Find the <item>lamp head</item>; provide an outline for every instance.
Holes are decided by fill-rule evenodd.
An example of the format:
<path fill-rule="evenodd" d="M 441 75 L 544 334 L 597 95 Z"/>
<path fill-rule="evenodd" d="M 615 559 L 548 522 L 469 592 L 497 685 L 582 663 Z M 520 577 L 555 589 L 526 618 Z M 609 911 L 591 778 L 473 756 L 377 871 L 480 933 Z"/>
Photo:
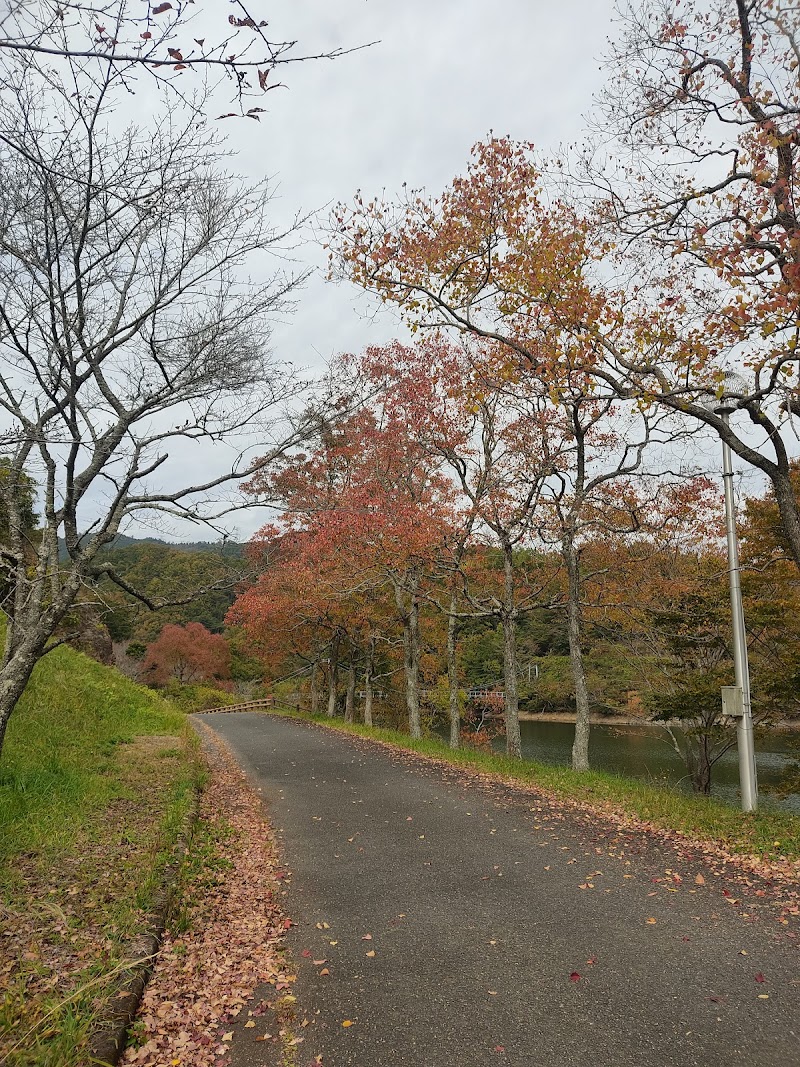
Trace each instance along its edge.
<path fill-rule="evenodd" d="M 700 402 L 705 407 L 716 414 L 729 414 L 738 409 L 738 401 L 749 394 L 751 387 L 747 380 L 736 371 L 726 370 L 723 374 L 721 380 L 721 394 L 718 388 L 714 390 L 708 389 L 706 395 Z"/>

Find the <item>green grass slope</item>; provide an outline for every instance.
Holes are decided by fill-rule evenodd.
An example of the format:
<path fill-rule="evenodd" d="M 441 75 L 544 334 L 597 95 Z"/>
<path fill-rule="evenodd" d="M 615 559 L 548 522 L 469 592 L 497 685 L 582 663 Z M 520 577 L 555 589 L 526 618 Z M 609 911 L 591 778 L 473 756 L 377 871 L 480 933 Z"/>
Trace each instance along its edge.
<path fill-rule="evenodd" d="M 140 929 L 173 851 L 198 778 L 198 763 L 183 713 L 157 695 L 83 655 L 63 646 L 41 661 L 10 723 L 0 763 L 0 933 L 4 951 L 0 961 L 0 1062 L 13 1067 L 73 1067 L 88 1062 L 88 1034 L 133 935 Z"/>

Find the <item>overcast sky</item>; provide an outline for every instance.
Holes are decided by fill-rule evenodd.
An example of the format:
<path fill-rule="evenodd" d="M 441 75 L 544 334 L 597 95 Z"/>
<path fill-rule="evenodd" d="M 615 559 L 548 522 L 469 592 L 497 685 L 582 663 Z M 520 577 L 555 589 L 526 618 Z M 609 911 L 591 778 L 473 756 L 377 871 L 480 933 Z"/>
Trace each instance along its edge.
<path fill-rule="evenodd" d="M 357 189 L 396 194 L 404 183 L 436 193 L 465 168 L 471 146 L 491 131 L 534 142 L 543 152 L 580 137 L 593 95 L 605 79 L 599 63 L 612 27 L 612 0 L 440 0 L 274 0 L 268 6 L 271 38 L 298 40 L 301 51 L 315 53 L 376 41 L 376 45 L 333 62 L 306 63 L 282 69 L 281 79 L 287 86 L 267 94 L 263 121 L 227 120 L 223 125 L 245 174 L 275 176 L 277 187 L 276 216 L 281 222 L 340 200 L 350 200 Z M 373 322 L 374 301 L 347 284 L 326 284 L 321 276 L 306 285 L 293 320 L 275 331 L 277 353 L 300 366 L 316 367 L 338 351 L 358 351 L 367 343 L 396 335 L 397 327 L 387 314 Z M 324 252 L 311 244 L 300 252 L 304 261 L 324 268 Z"/>
<path fill-rule="evenodd" d="M 298 40 L 296 54 L 312 54 L 376 43 L 337 60 L 299 63 L 280 69 L 283 85 L 254 102 L 268 108 L 259 123 L 238 117 L 219 123 L 235 156 L 231 166 L 252 179 L 270 177 L 275 184 L 274 217 L 276 227 L 285 228 L 295 216 L 316 213 L 323 220 L 334 202 L 351 199 L 358 188 L 367 195 L 400 193 L 403 184 L 436 194 L 466 168 L 471 146 L 491 132 L 533 142 L 544 155 L 582 139 L 594 97 L 610 74 L 601 64 L 614 33 L 614 0 L 391 0 L 269 0 L 267 35 L 273 40 Z M 337 352 L 354 351 L 404 334 L 393 312 L 380 310 L 373 299 L 349 284 L 325 282 L 325 252 L 307 231 L 294 253 L 297 269 L 312 268 L 317 272 L 298 294 L 295 314 L 274 326 L 274 355 L 315 376 Z M 212 445 L 177 446 L 175 458 L 184 478 L 187 466 L 208 469 L 231 462 L 242 441 Z M 211 533 L 187 524 L 147 529 L 138 523 L 127 528 L 138 537 L 150 533 L 182 540 L 206 539 Z M 246 538 L 271 517 L 260 509 L 229 517 L 228 525 L 236 538 Z M 208 37 L 219 36 L 219 0 L 205 0 L 198 19 Z M 225 84 L 216 98 L 221 111 L 231 107 Z"/>
<path fill-rule="evenodd" d="M 471 146 L 491 132 L 533 142 L 544 153 L 581 137 L 594 95 L 606 79 L 600 60 L 612 32 L 613 0 L 445 0 L 270 0 L 268 36 L 273 40 L 298 40 L 296 54 L 314 54 L 376 42 L 373 46 L 331 61 L 308 62 L 281 68 L 281 87 L 254 102 L 269 109 L 259 123 L 239 117 L 219 124 L 236 156 L 231 167 L 254 179 L 270 176 L 275 184 L 275 224 L 284 228 L 295 216 L 317 212 L 323 220 L 333 202 L 351 199 L 355 192 L 397 194 L 404 183 L 436 194 L 466 167 Z M 315 376 L 332 356 L 404 335 L 396 316 L 350 284 L 324 281 L 326 254 L 308 231 L 294 254 L 298 269 L 313 267 L 316 273 L 298 294 L 296 313 L 274 327 L 275 355 Z M 240 442 L 187 447 L 179 466 L 216 466 L 232 460 Z M 139 537 L 150 533 L 182 540 L 206 539 L 209 534 L 187 524 L 147 529 L 138 523 L 127 530 Z M 235 537 L 246 538 L 271 516 L 259 509 L 228 518 Z M 210 36 L 219 35 L 218 0 L 207 0 L 199 15 Z M 221 111 L 230 110 L 230 95 L 223 84 L 216 97 Z"/>

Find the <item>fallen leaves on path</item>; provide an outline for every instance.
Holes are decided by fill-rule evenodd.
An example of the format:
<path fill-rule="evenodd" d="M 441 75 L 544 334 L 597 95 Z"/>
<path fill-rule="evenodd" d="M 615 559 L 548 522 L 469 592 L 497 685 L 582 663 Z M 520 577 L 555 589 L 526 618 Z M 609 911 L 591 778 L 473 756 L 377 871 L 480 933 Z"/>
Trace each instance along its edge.
<path fill-rule="evenodd" d="M 288 989 L 295 976 L 284 973 L 278 949 L 290 922 L 282 915 L 280 898 L 287 874 L 279 865 L 276 848 L 259 799 L 223 743 L 208 731 L 206 738 L 211 777 L 200 803 L 201 835 L 204 826 L 210 829 L 215 845 L 213 853 L 207 856 L 192 882 L 186 888 L 189 901 L 181 926 L 189 925 L 186 932 L 171 931 L 165 938 L 153 976 L 146 990 L 137 1021 L 139 1047 L 129 1048 L 121 1061 L 125 1066 L 158 1067 L 175 1062 L 188 1067 L 220 1067 L 228 1063 L 233 1032 L 229 1027 L 257 986 L 268 982 L 278 989 Z"/>

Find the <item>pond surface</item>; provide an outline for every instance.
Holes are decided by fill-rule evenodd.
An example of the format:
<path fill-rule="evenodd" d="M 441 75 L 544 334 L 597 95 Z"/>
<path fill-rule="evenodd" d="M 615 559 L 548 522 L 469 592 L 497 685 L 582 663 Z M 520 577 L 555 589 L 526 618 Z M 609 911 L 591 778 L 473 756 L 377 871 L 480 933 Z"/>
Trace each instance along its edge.
<path fill-rule="evenodd" d="M 592 724 L 590 739 L 590 758 L 593 768 L 647 781 L 667 787 L 672 786 L 691 792 L 684 765 L 672 747 L 670 738 L 658 724 L 628 725 Z M 797 736 L 777 733 L 769 737 L 756 739 L 756 756 L 761 806 L 788 809 L 800 814 L 800 793 L 781 799 L 769 795 L 768 786 L 777 784 L 785 767 L 800 759 L 800 747 L 791 747 Z M 570 765 L 575 724 L 569 722 L 521 721 L 522 750 L 523 757 L 554 765 Z M 712 795 L 736 805 L 740 804 L 738 757 L 735 746 L 715 764 L 712 773 Z M 495 748 L 504 752 L 505 739 L 496 739 Z"/>

